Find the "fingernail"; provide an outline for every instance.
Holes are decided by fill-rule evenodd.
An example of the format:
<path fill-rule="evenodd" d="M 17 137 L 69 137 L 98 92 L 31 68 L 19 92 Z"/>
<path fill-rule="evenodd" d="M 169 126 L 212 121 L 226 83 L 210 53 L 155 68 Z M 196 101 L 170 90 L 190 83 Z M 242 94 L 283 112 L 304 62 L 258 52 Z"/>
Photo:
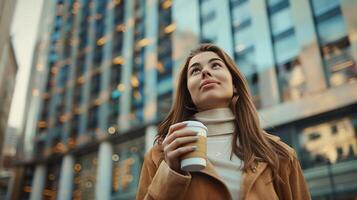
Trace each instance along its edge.
<path fill-rule="evenodd" d="M 197 150 L 198 147 L 196 146 L 192 146 L 192 149 Z"/>

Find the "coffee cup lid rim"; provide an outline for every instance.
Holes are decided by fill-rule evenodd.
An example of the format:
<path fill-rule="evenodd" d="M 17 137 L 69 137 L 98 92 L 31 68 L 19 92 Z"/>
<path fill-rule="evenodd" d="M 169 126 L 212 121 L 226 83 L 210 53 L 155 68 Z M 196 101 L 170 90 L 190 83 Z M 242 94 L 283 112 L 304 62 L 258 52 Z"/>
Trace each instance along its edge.
<path fill-rule="evenodd" d="M 188 124 L 187 125 L 200 127 L 205 129 L 206 131 L 207 129 L 207 127 L 202 123 L 198 121 L 188 120 L 190 121 L 186 121 L 184 122 Z"/>

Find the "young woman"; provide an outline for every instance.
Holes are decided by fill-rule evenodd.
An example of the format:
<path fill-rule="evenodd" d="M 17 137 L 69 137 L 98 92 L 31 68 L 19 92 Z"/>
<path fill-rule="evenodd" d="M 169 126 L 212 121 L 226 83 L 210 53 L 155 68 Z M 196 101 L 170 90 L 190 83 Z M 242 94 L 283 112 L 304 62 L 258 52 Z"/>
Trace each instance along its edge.
<path fill-rule="evenodd" d="M 298 160 L 294 150 L 284 143 L 277 137 L 266 133 L 260 126 L 257 112 L 250 96 L 246 80 L 230 57 L 220 48 L 211 44 L 204 44 L 191 52 L 186 61 L 180 74 L 177 91 L 172 109 L 165 120 L 159 125 L 158 134 L 153 148 L 146 154 L 143 165 L 136 199 L 185 199 L 193 200 L 210 199 L 214 200 L 241 199 L 282 199 L 286 200 L 293 199 L 310 199 L 309 192 Z M 207 145 L 207 168 L 197 172 L 185 172 L 180 170 L 180 157 L 187 153 L 194 151 L 195 147 L 187 145 L 197 140 L 196 133 L 182 129 L 185 125 L 183 121 L 194 119 L 200 121 L 208 127 Z"/>

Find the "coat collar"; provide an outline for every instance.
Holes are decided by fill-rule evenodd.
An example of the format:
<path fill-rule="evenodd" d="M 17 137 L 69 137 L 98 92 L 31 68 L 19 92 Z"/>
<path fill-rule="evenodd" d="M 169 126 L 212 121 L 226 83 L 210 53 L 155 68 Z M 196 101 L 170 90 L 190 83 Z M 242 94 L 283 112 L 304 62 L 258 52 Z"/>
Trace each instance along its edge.
<path fill-rule="evenodd" d="M 240 195 L 239 193 L 240 199 L 246 199 L 246 196 L 250 191 L 253 185 L 258 178 L 267 167 L 267 163 L 265 162 L 257 162 L 256 165 L 249 170 L 245 173 L 243 173 L 243 178 L 241 186 Z"/>

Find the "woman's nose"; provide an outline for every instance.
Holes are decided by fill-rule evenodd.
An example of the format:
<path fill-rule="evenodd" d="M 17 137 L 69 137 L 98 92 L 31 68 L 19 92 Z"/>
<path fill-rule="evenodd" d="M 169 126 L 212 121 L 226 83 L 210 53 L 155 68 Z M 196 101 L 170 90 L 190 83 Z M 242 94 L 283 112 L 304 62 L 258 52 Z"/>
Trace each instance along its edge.
<path fill-rule="evenodd" d="M 206 76 L 212 76 L 210 72 L 207 68 L 204 68 L 202 71 L 202 78 L 204 78 Z"/>

